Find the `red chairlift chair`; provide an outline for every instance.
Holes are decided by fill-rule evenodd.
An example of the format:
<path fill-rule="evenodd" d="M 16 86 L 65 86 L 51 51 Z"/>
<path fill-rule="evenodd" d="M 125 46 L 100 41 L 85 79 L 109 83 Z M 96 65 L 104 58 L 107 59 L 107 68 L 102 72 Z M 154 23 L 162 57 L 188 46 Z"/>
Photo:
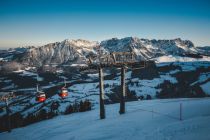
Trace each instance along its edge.
<path fill-rule="evenodd" d="M 63 98 L 67 97 L 68 96 L 68 92 L 67 88 L 63 87 L 62 86 L 61 91 L 59 94 L 60 97 Z"/>
<path fill-rule="evenodd" d="M 68 95 L 68 91 L 66 87 L 66 83 L 64 78 L 64 82 L 65 86 L 61 88 L 61 90 L 59 94 L 59 96 L 63 99 L 67 97 Z"/>
<path fill-rule="evenodd" d="M 46 95 L 43 91 L 39 91 L 38 86 L 37 84 L 37 90 L 36 101 L 39 102 L 44 102 L 46 99 Z"/>
<path fill-rule="evenodd" d="M 46 100 L 46 96 L 44 92 L 39 92 L 38 94 L 37 92 L 36 101 L 39 102 L 44 102 Z"/>

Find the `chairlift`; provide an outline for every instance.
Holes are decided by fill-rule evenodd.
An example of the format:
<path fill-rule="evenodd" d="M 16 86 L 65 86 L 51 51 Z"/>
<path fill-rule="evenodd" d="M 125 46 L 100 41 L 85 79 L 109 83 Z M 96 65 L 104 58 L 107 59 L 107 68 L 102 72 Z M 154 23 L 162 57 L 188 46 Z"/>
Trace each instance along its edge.
<path fill-rule="evenodd" d="M 41 91 L 39 91 L 38 86 L 37 84 L 37 90 L 36 101 L 39 102 L 44 102 L 46 100 L 46 96 L 45 92 Z"/>
<path fill-rule="evenodd" d="M 65 83 L 64 87 L 61 88 L 61 93 L 60 91 L 59 96 L 63 99 L 68 96 L 68 91 L 66 87 L 66 82 L 64 78 L 64 85 Z"/>

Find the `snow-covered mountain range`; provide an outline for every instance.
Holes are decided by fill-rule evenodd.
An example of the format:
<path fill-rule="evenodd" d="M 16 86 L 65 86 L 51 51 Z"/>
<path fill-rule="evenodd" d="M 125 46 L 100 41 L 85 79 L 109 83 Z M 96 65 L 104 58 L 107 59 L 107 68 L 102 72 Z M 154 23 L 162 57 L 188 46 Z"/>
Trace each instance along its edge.
<path fill-rule="evenodd" d="M 127 37 L 122 39 L 114 38 L 110 39 L 99 42 L 93 41 L 89 41 L 80 39 L 76 40 L 69 40 L 67 39 L 61 42 L 57 42 L 38 47 L 31 47 L 26 51 L 20 55 L 13 57 L 13 59 L 26 64 L 27 65 L 34 65 L 38 66 L 48 64 L 63 64 L 82 63 L 86 63 L 87 57 L 93 54 L 98 54 L 98 47 L 108 53 L 111 52 L 124 52 L 130 51 L 136 54 L 138 59 L 155 59 L 162 56 L 179 56 L 183 57 L 184 56 L 198 58 L 202 58 L 202 55 L 208 56 L 210 55 L 209 51 L 207 51 L 200 47 L 196 47 L 191 41 L 187 40 L 181 40 L 180 38 L 168 40 L 142 39 L 135 37 Z"/>

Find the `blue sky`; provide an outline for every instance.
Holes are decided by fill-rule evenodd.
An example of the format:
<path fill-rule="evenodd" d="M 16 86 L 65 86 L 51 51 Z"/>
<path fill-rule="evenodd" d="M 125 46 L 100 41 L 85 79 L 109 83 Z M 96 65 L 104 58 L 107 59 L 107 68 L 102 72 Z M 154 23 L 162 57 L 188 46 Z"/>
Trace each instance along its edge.
<path fill-rule="evenodd" d="M 194 42 L 195 45 L 199 46 L 210 45 L 210 0 L 103 0 L 105 1 L 99 0 L 0 0 L 0 48 L 25 46 L 28 45 L 41 45 L 52 42 L 61 41 L 65 39 L 79 39 L 79 38 L 91 40 L 102 40 L 114 37 L 120 38 L 130 36 L 136 36 L 141 38 L 156 39 L 170 39 L 177 38 L 188 39 Z"/>

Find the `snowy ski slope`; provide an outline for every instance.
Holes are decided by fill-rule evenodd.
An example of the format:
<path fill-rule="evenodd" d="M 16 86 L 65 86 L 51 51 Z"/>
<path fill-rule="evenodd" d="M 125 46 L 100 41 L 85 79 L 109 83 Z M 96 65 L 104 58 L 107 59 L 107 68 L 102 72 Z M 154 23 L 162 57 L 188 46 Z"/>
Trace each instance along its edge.
<path fill-rule="evenodd" d="M 5 132 L 0 134 L 0 140 L 44 140 L 48 139 L 53 140 L 106 140 L 129 140 L 185 140 L 187 139 L 192 140 L 210 140 L 210 98 L 205 98 L 185 99 L 181 99 L 172 99 L 140 101 L 130 102 L 126 103 L 126 114 L 119 115 L 119 104 L 106 105 L 106 119 L 102 120 L 99 119 L 99 110 L 97 104 L 95 109 L 91 111 L 82 113 L 76 113 L 64 116 L 59 116 L 53 119 L 44 121 L 21 128 L 15 129 L 10 133 Z M 180 102 L 182 105 L 182 116 L 181 114 L 182 121 L 180 121 Z"/>

